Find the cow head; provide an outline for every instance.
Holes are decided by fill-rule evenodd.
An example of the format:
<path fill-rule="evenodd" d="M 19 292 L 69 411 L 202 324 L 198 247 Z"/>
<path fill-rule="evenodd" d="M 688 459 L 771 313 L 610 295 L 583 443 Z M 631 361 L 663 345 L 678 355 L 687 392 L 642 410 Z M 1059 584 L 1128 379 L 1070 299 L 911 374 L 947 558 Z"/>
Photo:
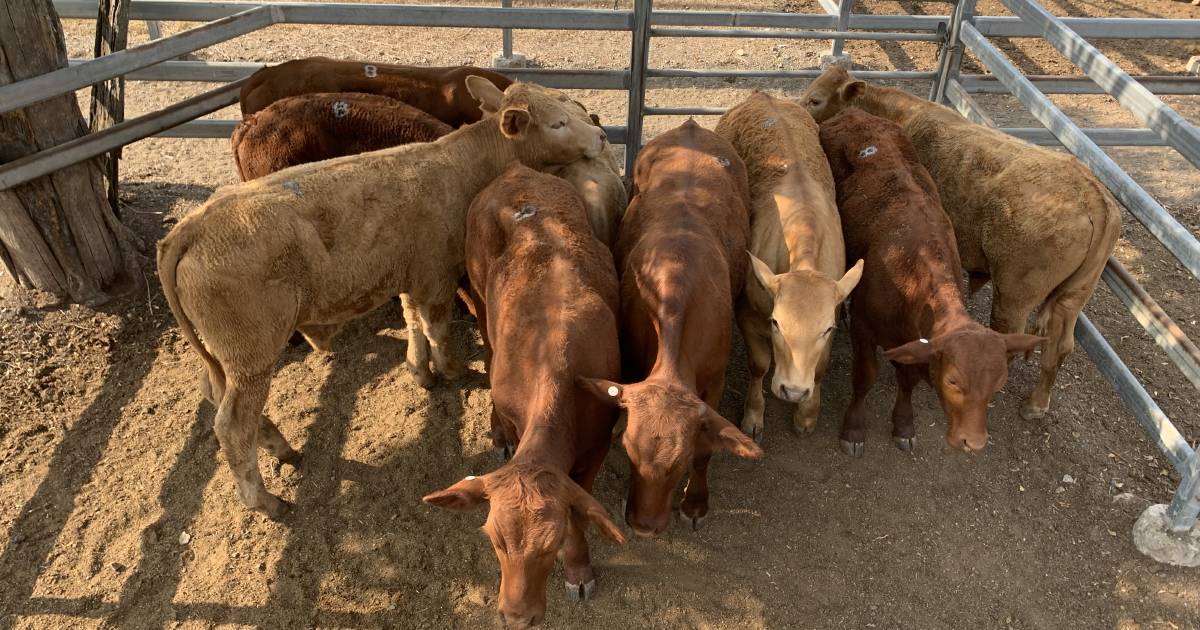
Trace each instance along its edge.
<path fill-rule="evenodd" d="M 885 358 L 899 363 L 928 365 L 930 379 L 946 413 L 948 421 L 946 440 L 951 447 L 969 452 L 981 450 L 988 444 L 987 409 L 993 397 L 1006 384 L 1008 359 L 1031 350 L 1045 341 L 1045 337 L 1023 334 L 1001 334 L 974 323 L 968 326 L 928 340 L 922 339 L 893 348 L 882 353 Z"/>
<path fill-rule="evenodd" d="M 864 262 L 860 260 L 838 280 L 834 280 L 815 270 L 800 270 L 774 274 L 766 263 L 750 254 L 754 279 L 771 297 L 770 327 L 775 369 L 770 389 L 772 394 L 783 400 L 798 403 L 805 401 L 815 392 L 817 374 L 827 362 L 836 326 L 836 308 L 846 300 L 861 278 Z M 796 427 L 807 430 L 812 427 Z"/>
<path fill-rule="evenodd" d="M 549 166 L 569 163 L 584 157 L 595 158 L 602 154 L 606 138 L 603 129 L 593 124 L 586 111 L 581 106 L 558 91 L 527 83 L 515 82 L 502 93 L 492 82 L 481 77 L 471 76 L 466 79 L 466 86 L 487 117 L 483 124 L 497 124 L 504 138 L 512 143 L 521 162 L 536 169 L 543 169 Z"/>
<path fill-rule="evenodd" d="M 689 470 L 694 458 L 726 449 L 743 458 L 758 459 L 764 454 L 757 444 L 686 388 L 676 384 L 648 381 L 636 384 L 622 385 L 601 379 L 582 378 L 580 383 L 600 398 L 627 410 L 627 427 L 623 436 L 623 443 L 630 460 L 630 483 L 625 514 L 626 521 L 639 536 L 653 536 L 665 530 L 670 522 L 672 497 L 677 484 Z"/>
<path fill-rule="evenodd" d="M 523 629 L 537 624 L 544 615 L 546 602 L 546 582 L 553 568 L 557 554 L 566 541 L 571 519 L 583 530 L 591 522 L 605 536 L 619 544 L 626 542 L 624 536 L 600 503 L 570 478 L 561 472 L 514 461 L 482 477 L 468 477 L 443 490 L 424 497 L 426 503 L 453 510 L 473 510 L 487 503 L 490 507 L 483 530 L 493 545 L 501 570 L 499 611 L 509 629 Z"/>
<path fill-rule="evenodd" d="M 853 105 L 855 100 L 864 94 L 867 88 L 866 83 L 853 77 L 844 64 L 835 64 L 830 67 L 811 83 L 801 97 L 801 101 L 816 122 L 820 123 L 830 118 L 849 106 Z"/>

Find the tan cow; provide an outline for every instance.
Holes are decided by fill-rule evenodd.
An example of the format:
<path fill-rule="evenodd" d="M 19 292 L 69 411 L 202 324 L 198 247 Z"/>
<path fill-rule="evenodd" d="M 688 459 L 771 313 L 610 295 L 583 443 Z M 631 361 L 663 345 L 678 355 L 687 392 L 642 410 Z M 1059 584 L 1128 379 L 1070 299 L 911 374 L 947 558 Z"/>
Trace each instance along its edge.
<path fill-rule="evenodd" d="M 1031 312 L 1039 310 L 1034 333 L 1049 338 L 1042 350 L 1040 380 L 1019 413 L 1028 420 L 1043 417 L 1048 411 L 1050 392 L 1062 361 L 1074 349 L 1073 331 L 1077 316 L 1090 297 L 1120 233 L 1120 208 L 1110 193 L 1074 156 L 1037 147 L 994 129 L 972 123 L 953 110 L 895 89 L 871 86 L 851 76 L 844 66 L 833 66 L 812 83 L 803 97 L 807 108 L 820 123 L 851 104 L 898 123 L 912 140 L 920 160 L 936 183 L 944 207 L 954 225 L 961 262 L 971 277 L 971 289 L 976 290 L 990 278 L 994 289 L 990 326 L 1000 333 L 1024 333 Z"/>
<path fill-rule="evenodd" d="M 207 399 L 218 406 L 215 431 L 247 507 L 280 519 L 290 506 L 265 490 L 257 465 L 257 443 L 287 462 L 297 456 L 262 412 L 272 369 L 292 332 L 298 329 L 316 349 L 326 350 L 340 326 L 402 293 L 410 296 L 406 306 L 410 335 L 407 364 L 422 384 L 431 384 L 430 354 L 439 373 L 453 378 L 463 367 L 448 351 L 448 325 L 458 281 L 464 271 L 464 244 L 467 208 L 478 191 L 514 163 L 540 168 L 600 155 L 603 133 L 589 122 L 578 106 L 557 91 L 519 83 L 502 92 L 485 79 L 467 78 L 467 86 L 490 117 L 429 143 L 408 145 L 289 168 L 246 183 L 220 188 L 204 206 L 182 219 L 158 245 L 158 267 L 164 293 L 185 337 L 208 367 L 201 385 Z"/>
<path fill-rule="evenodd" d="M 597 158 L 584 158 L 567 165 L 552 168 L 546 171 L 564 179 L 573 185 L 583 198 L 589 222 L 596 237 L 611 250 L 615 246 L 621 219 L 628 204 L 628 195 L 620 175 L 620 167 L 607 141 L 602 155 Z M 591 114 L 592 121 L 599 127 L 599 119 Z"/>
<path fill-rule="evenodd" d="M 819 141 L 817 124 L 803 107 L 756 91 L 745 101 L 727 112 L 719 121 L 714 131 L 731 143 L 748 168 L 751 202 L 751 259 L 754 279 L 748 279 L 737 309 L 737 319 L 746 342 L 751 381 L 745 402 L 742 429 L 757 440 L 762 437 L 764 404 L 762 385 L 773 354 L 776 366 L 770 389 L 776 397 L 798 404 L 792 424 L 801 434 L 813 431 L 819 414 L 821 395 L 820 384 L 829 361 L 838 305 L 845 300 L 861 278 L 862 261 L 846 272 L 845 250 L 832 175 Z"/>

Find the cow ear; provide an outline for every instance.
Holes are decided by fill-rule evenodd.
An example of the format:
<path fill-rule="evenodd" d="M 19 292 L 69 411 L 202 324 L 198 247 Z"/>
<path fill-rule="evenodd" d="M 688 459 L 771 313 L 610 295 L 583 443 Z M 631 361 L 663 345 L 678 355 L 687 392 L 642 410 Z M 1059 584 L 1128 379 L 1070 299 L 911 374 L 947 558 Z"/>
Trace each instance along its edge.
<path fill-rule="evenodd" d="M 1032 352 L 1035 348 L 1047 341 L 1047 338 L 1028 334 L 1005 334 L 1003 336 L 1009 359 L 1019 354 Z"/>
<path fill-rule="evenodd" d="M 594 525 L 599 533 L 618 544 L 626 544 L 626 538 L 621 530 L 611 518 L 607 511 L 598 501 L 572 480 L 570 483 L 573 488 L 572 508 L 577 514 L 582 515 L 585 521 Z"/>
<path fill-rule="evenodd" d="M 576 376 L 576 384 L 581 388 L 589 392 L 599 399 L 608 402 L 609 404 L 619 406 L 625 404 L 625 387 L 617 383 L 603 379 L 592 378 L 580 376 Z"/>
<path fill-rule="evenodd" d="M 897 362 L 903 364 L 925 364 L 929 363 L 935 353 L 932 343 L 926 339 L 919 339 L 916 341 L 910 342 L 893 348 L 884 352 L 883 357 L 888 360 Z"/>
<path fill-rule="evenodd" d="M 426 503 L 442 508 L 460 511 L 467 511 L 475 509 L 487 502 L 487 498 L 484 481 L 480 477 L 469 476 L 443 490 L 425 496 L 422 500 Z"/>
<path fill-rule="evenodd" d="M 767 290 L 773 297 L 778 287 L 778 282 L 777 277 L 766 263 L 757 257 L 752 252 L 746 251 L 751 261 L 751 266 L 755 277 L 763 288 Z"/>
<path fill-rule="evenodd" d="M 854 79 L 840 87 L 840 96 L 844 104 L 850 104 L 865 93 L 866 89 L 866 83 L 861 80 Z"/>
<path fill-rule="evenodd" d="M 718 413 L 705 405 L 705 430 L 711 443 L 742 458 L 756 460 L 761 459 L 764 454 L 760 446 L 738 428 Z"/>
<path fill-rule="evenodd" d="M 475 75 L 471 75 L 465 78 L 465 84 L 469 93 L 479 104 L 480 109 L 486 114 L 495 114 L 498 110 L 504 93 L 489 80 L 483 77 Z"/>
<path fill-rule="evenodd" d="M 504 109 L 501 113 L 500 127 L 502 132 L 506 137 L 513 138 L 522 136 L 525 132 L 530 124 L 531 118 L 528 108 L 523 106 L 511 106 Z"/>
<path fill-rule="evenodd" d="M 837 296 L 837 301 L 840 303 L 846 300 L 860 281 L 865 263 L 863 259 L 859 259 L 852 268 L 848 270 L 836 284 Z"/>

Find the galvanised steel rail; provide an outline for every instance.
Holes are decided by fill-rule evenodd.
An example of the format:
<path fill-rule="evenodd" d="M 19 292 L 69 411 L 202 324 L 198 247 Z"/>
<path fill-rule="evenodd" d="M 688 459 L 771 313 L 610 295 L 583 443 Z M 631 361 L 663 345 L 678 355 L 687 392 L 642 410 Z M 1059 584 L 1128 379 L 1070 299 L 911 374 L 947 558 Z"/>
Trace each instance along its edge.
<path fill-rule="evenodd" d="M 1099 86 L 1089 77 L 1082 77 L 1047 75 L 1025 75 L 1043 94 L 1107 94 L 1105 90 Z M 1134 80 L 1157 95 L 1200 95 L 1200 77 L 1170 76 L 1133 76 Z M 1009 94 L 1008 89 L 994 77 L 990 75 L 964 74 L 957 79 L 970 94 Z"/>
<path fill-rule="evenodd" d="M 1200 132 L 1177 112 L 1165 104 L 1146 88 L 1137 82 L 1096 48 L 1033 0 L 1002 0 L 1003 4 L 1020 17 L 1040 28 L 1045 39 L 1065 57 L 1084 72 L 1144 125 L 1153 130 L 1196 167 L 1200 167 Z"/>

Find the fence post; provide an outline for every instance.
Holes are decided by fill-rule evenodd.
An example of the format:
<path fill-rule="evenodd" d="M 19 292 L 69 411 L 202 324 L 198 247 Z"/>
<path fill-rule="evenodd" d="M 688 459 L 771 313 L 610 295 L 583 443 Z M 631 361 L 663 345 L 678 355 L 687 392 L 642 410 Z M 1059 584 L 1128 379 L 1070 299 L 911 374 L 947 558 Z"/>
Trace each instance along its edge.
<path fill-rule="evenodd" d="M 837 24 L 837 30 L 843 32 L 848 29 L 850 16 L 852 11 L 853 0 L 840 0 L 838 5 Z M 832 43 L 830 52 L 830 56 L 835 58 L 843 54 L 844 40 L 840 38 L 835 38 Z"/>
<path fill-rule="evenodd" d="M 650 20 L 653 9 L 651 0 L 634 0 L 631 61 L 630 62 L 625 167 L 625 178 L 631 180 L 633 175 L 633 169 L 641 144 L 645 94 L 645 82 L 651 33 Z"/>
<path fill-rule="evenodd" d="M 1190 532 L 1197 524 L 1197 519 L 1200 514 L 1200 455 L 1193 454 L 1188 469 L 1184 471 L 1179 487 L 1167 509 L 1166 514 L 1170 530 L 1174 533 L 1183 533 Z"/>
<path fill-rule="evenodd" d="M 99 11 L 96 24 L 94 48 L 94 57 L 99 58 L 126 48 L 128 40 L 128 18 L 129 4 L 128 0 L 102 0 L 99 4 Z M 119 76 L 91 86 L 90 131 L 97 132 L 124 121 L 124 100 L 125 76 Z M 121 148 L 116 148 L 98 157 L 109 205 L 114 215 L 120 218 L 118 183 Z"/>
<path fill-rule="evenodd" d="M 504 28 L 502 34 L 503 41 L 502 46 L 502 55 L 504 59 L 511 60 L 513 56 L 513 42 L 512 29 L 508 28 Z M 512 0 L 501 0 L 501 8 L 512 8 Z"/>
<path fill-rule="evenodd" d="M 946 87 L 950 79 L 957 79 L 960 69 L 964 48 L 961 38 L 961 30 L 964 20 L 973 23 L 976 0 L 959 0 L 952 11 L 950 29 L 939 59 L 938 76 L 931 89 L 929 100 L 941 104 L 945 103 Z"/>

